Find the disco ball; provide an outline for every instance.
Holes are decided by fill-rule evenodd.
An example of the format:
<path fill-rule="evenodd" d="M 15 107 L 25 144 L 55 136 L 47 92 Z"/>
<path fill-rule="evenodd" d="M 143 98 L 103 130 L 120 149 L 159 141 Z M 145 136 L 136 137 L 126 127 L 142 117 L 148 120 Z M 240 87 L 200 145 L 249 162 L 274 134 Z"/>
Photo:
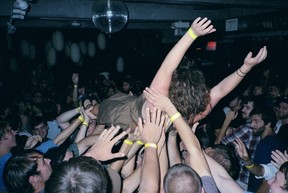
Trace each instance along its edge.
<path fill-rule="evenodd" d="M 128 20 L 128 11 L 126 6 L 124 2 L 117 1 L 103 0 L 97 0 L 94 4 L 92 10 L 92 20 L 97 29 L 105 33 L 111 34 L 112 33 L 120 31 L 126 24 Z"/>

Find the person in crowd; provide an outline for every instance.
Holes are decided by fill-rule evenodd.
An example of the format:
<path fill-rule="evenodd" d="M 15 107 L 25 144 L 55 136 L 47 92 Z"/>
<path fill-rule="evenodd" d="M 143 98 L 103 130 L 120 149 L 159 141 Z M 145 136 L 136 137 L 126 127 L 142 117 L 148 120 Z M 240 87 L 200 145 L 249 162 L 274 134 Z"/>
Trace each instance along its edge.
<path fill-rule="evenodd" d="M 286 143 L 286 146 L 288 146 L 288 97 L 286 96 L 282 96 L 284 97 L 280 97 L 278 101 L 279 103 L 279 107 L 277 111 L 278 115 L 278 118 L 281 122 L 281 127 L 280 127 L 278 132 L 277 133 L 282 140 Z"/>
<path fill-rule="evenodd" d="M 50 165 L 50 160 L 45 158 L 42 153 L 35 150 L 26 150 L 21 153 L 10 158 L 5 167 L 3 174 L 5 183 L 9 192 L 18 193 L 44 193 L 45 183 L 49 178 L 52 172 L 52 169 Z"/>
<path fill-rule="evenodd" d="M 7 193 L 8 191 L 6 188 L 6 187 L 3 180 L 3 173 L 4 167 L 8 159 L 12 156 L 11 149 L 17 145 L 15 137 L 16 133 L 10 126 L 8 122 L 2 121 L 0 121 L 0 192 L 2 192 Z"/>

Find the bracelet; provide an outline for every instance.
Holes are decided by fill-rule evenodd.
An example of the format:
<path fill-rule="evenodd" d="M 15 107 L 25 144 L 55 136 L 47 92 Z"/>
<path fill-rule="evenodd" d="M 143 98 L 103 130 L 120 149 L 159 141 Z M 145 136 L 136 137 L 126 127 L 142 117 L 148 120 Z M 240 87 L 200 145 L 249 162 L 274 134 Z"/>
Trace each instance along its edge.
<path fill-rule="evenodd" d="M 84 119 L 81 114 L 78 118 L 81 122 L 84 122 Z"/>
<path fill-rule="evenodd" d="M 250 164 L 252 165 L 245 165 L 245 167 L 249 169 L 253 167 L 254 165 L 254 163 Z"/>
<path fill-rule="evenodd" d="M 133 142 L 127 139 L 126 140 L 125 138 L 124 143 L 128 145 L 132 145 L 133 143 Z"/>
<path fill-rule="evenodd" d="M 135 141 L 137 142 L 137 144 L 141 145 L 145 144 L 141 141 L 139 140 Z"/>
<path fill-rule="evenodd" d="M 146 143 L 144 147 L 146 148 L 147 147 L 151 147 L 157 149 L 158 145 L 157 147 L 157 144 L 153 143 Z"/>
<path fill-rule="evenodd" d="M 189 28 L 188 32 L 191 37 L 195 40 L 198 36 L 193 32 L 192 28 Z"/>
<path fill-rule="evenodd" d="M 87 126 L 88 127 L 90 125 L 86 122 L 84 120 L 82 124 Z"/>
<path fill-rule="evenodd" d="M 237 75 L 242 78 L 246 75 L 244 74 L 245 75 L 240 75 L 238 72 L 239 69 L 237 69 L 236 72 Z"/>
<path fill-rule="evenodd" d="M 248 73 L 244 73 L 241 69 L 241 66 L 239 69 L 239 70 L 242 74 L 246 74 Z"/>
<path fill-rule="evenodd" d="M 178 118 L 182 115 L 178 112 L 176 113 L 172 116 L 171 117 L 170 119 L 172 123 Z"/>
<path fill-rule="evenodd" d="M 74 88 L 77 88 L 79 86 L 76 84 L 74 84 Z"/>

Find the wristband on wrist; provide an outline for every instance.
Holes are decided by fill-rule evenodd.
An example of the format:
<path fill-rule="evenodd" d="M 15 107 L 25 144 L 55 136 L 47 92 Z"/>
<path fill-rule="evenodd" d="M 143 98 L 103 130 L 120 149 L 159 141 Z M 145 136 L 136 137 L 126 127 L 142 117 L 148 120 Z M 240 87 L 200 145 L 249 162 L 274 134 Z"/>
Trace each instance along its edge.
<path fill-rule="evenodd" d="M 74 88 L 77 88 L 79 86 L 76 84 L 74 84 Z"/>
<path fill-rule="evenodd" d="M 124 143 L 128 145 L 132 145 L 133 143 L 133 142 L 127 139 L 126 140 L 125 138 Z"/>
<path fill-rule="evenodd" d="M 244 74 L 240 75 L 238 71 L 239 69 L 238 70 L 237 68 L 236 73 L 239 77 L 243 78 L 246 74 Z"/>
<path fill-rule="evenodd" d="M 248 74 L 246 73 L 245 73 L 241 70 L 241 66 L 239 69 L 240 73 L 244 74 Z"/>
<path fill-rule="evenodd" d="M 84 122 L 84 119 L 82 115 L 81 115 L 77 118 L 82 122 Z"/>
<path fill-rule="evenodd" d="M 245 167 L 249 169 L 253 167 L 254 165 L 253 161 L 251 165 L 245 165 Z"/>
<path fill-rule="evenodd" d="M 88 128 L 89 124 L 85 121 L 84 120 L 82 124 L 87 126 Z"/>
<path fill-rule="evenodd" d="M 137 142 L 137 144 L 141 145 L 145 144 L 141 141 L 139 140 L 135 141 Z"/>
<path fill-rule="evenodd" d="M 151 147 L 157 149 L 158 148 L 157 144 L 153 143 L 146 143 L 144 147 L 147 148 L 147 147 Z"/>
<path fill-rule="evenodd" d="M 189 28 L 188 33 L 194 40 L 198 37 L 193 31 L 192 28 Z"/>
<path fill-rule="evenodd" d="M 178 112 L 176 113 L 172 116 L 171 117 L 170 119 L 172 123 L 178 118 L 182 115 Z"/>

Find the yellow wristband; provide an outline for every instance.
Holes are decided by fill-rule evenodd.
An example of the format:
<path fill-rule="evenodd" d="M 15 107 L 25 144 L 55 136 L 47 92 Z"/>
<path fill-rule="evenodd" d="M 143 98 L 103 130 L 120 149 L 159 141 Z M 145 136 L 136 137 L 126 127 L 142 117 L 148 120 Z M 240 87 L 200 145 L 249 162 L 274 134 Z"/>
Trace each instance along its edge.
<path fill-rule="evenodd" d="M 178 112 L 176 113 L 170 118 L 171 122 L 173 122 L 182 115 Z"/>
<path fill-rule="evenodd" d="M 124 143 L 128 145 L 132 145 L 133 143 L 133 142 L 127 139 L 126 140 L 125 138 Z"/>
<path fill-rule="evenodd" d="M 88 127 L 90 125 L 86 122 L 84 120 L 82 124 L 87 126 Z"/>
<path fill-rule="evenodd" d="M 81 114 L 78 118 L 82 123 L 84 120 L 84 119 Z"/>
<path fill-rule="evenodd" d="M 194 34 L 193 30 L 191 29 L 193 28 L 189 28 L 188 32 L 191 37 L 195 40 L 198 36 Z"/>
<path fill-rule="evenodd" d="M 138 140 L 136 141 L 139 145 L 143 145 L 144 143 L 142 141 Z"/>
<path fill-rule="evenodd" d="M 146 148 L 147 147 L 152 147 L 156 149 L 157 149 L 158 145 L 157 147 L 157 144 L 153 143 L 146 143 L 144 147 Z"/>
<path fill-rule="evenodd" d="M 254 163 L 251 163 L 253 164 L 246 166 L 245 164 L 245 167 L 249 169 L 253 167 L 254 165 Z"/>

